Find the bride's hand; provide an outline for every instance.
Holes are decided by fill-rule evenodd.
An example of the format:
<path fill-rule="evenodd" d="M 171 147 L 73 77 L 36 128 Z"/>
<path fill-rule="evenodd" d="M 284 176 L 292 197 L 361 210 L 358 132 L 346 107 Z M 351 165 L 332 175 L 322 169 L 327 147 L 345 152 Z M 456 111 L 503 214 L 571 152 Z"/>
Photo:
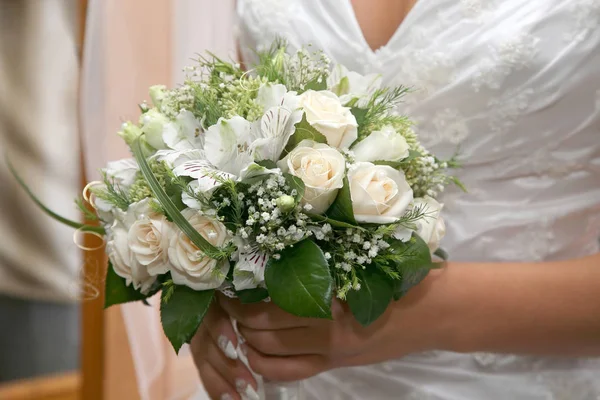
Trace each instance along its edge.
<path fill-rule="evenodd" d="M 206 390 L 212 399 L 221 400 L 238 400 L 242 399 L 259 400 L 256 390 L 257 385 L 250 372 L 239 359 L 236 351 L 237 339 L 229 318 L 216 301 L 211 306 L 201 326 L 191 342 L 191 348 L 194 361 Z"/>
<path fill-rule="evenodd" d="M 251 367 L 255 372 L 272 381 L 291 381 L 304 379 L 334 368 L 377 363 L 400 357 L 407 354 L 437 348 L 438 333 L 443 330 L 442 310 L 429 287 L 435 278 L 431 276 L 399 301 L 391 303 L 386 312 L 370 326 L 364 327 L 357 322 L 345 304 L 335 300 L 332 308 L 333 320 L 301 318 L 290 315 L 271 303 L 262 303 L 245 305 L 236 300 L 220 296 L 219 302 L 224 311 L 237 321 L 240 334 L 247 341 L 240 346 L 246 354 Z M 210 327 L 213 337 L 227 332 L 218 329 L 231 329 L 223 324 L 219 327 Z"/>

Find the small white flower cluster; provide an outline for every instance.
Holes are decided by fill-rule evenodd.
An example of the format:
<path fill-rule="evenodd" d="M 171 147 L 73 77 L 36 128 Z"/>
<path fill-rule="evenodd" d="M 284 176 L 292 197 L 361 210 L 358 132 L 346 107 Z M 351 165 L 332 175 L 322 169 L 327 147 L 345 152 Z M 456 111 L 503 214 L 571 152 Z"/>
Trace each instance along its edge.
<path fill-rule="evenodd" d="M 173 120 L 176 118 L 179 113 L 185 110 L 192 110 L 194 107 L 194 99 L 195 101 L 194 88 L 190 85 L 186 84 L 176 88 L 172 89 L 166 92 L 160 106 L 160 110 L 164 115 Z"/>
<path fill-rule="evenodd" d="M 330 73 L 330 68 L 331 60 L 326 54 L 321 51 L 310 53 L 306 48 L 302 48 L 294 54 L 290 56 L 287 61 L 288 69 L 287 74 L 289 79 L 293 79 L 299 88 L 303 90 L 305 89 L 307 84 L 312 82 L 318 84 L 325 83 Z"/>
<path fill-rule="evenodd" d="M 428 196 L 435 198 L 444 191 L 445 186 L 448 182 L 448 176 L 444 173 L 448 166 L 448 162 L 438 162 L 431 154 L 421 147 L 419 152 L 425 156 L 415 159 L 412 167 L 415 169 L 416 173 L 412 173 L 407 180 L 413 190 L 419 197 Z"/>
<path fill-rule="evenodd" d="M 262 250 L 271 253 L 282 251 L 286 247 L 313 235 L 313 231 L 309 228 L 310 218 L 301 212 L 301 207 L 293 205 L 289 210 L 284 209 L 278 204 L 278 200 L 287 196 L 296 197 L 298 192 L 288 185 L 283 175 L 273 173 L 270 177 L 250 186 L 246 194 L 240 192 L 239 197 L 247 208 L 247 219 L 243 222 L 244 226 L 239 228 L 236 234 L 245 239 L 250 239 L 258 244 Z"/>
<path fill-rule="evenodd" d="M 335 243 L 340 246 L 339 254 L 340 262 L 335 264 L 336 268 L 340 269 L 346 272 L 351 272 L 354 266 L 359 266 L 363 269 L 366 269 L 366 265 L 372 264 L 374 258 L 378 256 L 381 251 L 386 249 L 390 246 L 384 239 L 383 235 L 377 234 L 373 235 L 371 232 L 361 229 L 356 229 L 348 228 L 343 235 L 339 235 L 335 240 Z"/>

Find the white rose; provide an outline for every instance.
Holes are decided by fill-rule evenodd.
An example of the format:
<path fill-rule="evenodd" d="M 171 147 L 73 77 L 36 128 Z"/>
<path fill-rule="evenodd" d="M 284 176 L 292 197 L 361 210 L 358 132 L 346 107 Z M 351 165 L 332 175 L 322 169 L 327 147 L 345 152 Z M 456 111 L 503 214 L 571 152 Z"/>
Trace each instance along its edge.
<path fill-rule="evenodd" d="M 224 280 L 229 269 L 229 261 L 218 261 L 207 256 L 195 246 L 183 232 L 180 231 L 171 236 L 168 252 L 169 259 L 171 263 L 171 273 L 174 283 L 184 285 L 196 290 L 205 290 L 219 287 Z M 228 238 L 226 228 L 223 224 L 216 220 L 191 209 L 186 209 L 181 212 L 190 223 L 208 242 L 217 247 L 223 246 Z"/>
<path fill-rule="evenodd" d="M 166 273 L 169 269 L 168 249 L 171 236 L 175 234 L 172 224 L 168 221 L 164 215 L 156 213 L 150 213 L 146 217 L 136 220 L 131 226 L 128 233 L 128 243 L 131 251 L 139 264 L 145 266 L 150 275 L 157 275 Z"/>
<path fill-rule="evenodd" d="M 351 167 L 348 173 L 353 210 L 357 222 L 383 224 L 396 222 L 404 213 L 413 199 L 413 192 L 406 180 L 404 173 L 389 166 L 380 165 L 364 162 L 359 162 Z"/>
<path fill-rule="evenodd" d="M 368 99 L 372 96 L 375 91 L 381 87 L 382 78 L 380 74 L 374 74 L 362 75 L 353 71 L 350 71 L 342 65 L 338 64 L 333 69 L 327 80 L 328 86 L 335 94 L 339 96 L 342 104 L 346 104 L 354 99 L 358 99 L 357 106 L 362 107 L 366 106 Z"/>
<path fill-rule="evenodd" d="M 356 144 L 352 149 L 355 161 L 367 162 L 380 161 L 399 161 L 409 156 L 409 146 L 404 137 L 389 126 L 385 126 L 379 131 L 374 131 L 364 139 Z"/>
<path fill-rule="evenodd" d="M 309 140 L 304 140 L 282 160 L 277 164 L 283 172 L 287 172 L 301 179 L 305 185 L 305 190 L 303 202 L 312 205 L 312 211 L 316 213 L 324 213 L 334 201 L 340 188 L 343 186 L 343 180 L 345 173 L 345 160 L 342 154 L 335 149 L 327 145 Z"/>
<path fill-rule="evenodd" d="M 170 123 L 170 120 L 156 109 L 153 108 L 141 115 L 139 120 L 142 132 L 144 132 L 147 143 L 156 149 L 166 149 L 167 147 L 163 139 L 163 135 L 166 125 Z"/>
<path fill-rule="evenodd" d="M 426 215 L 416 222 L 417 228 L 417 233 L 428 245 L 431 252 L 433 252 L 439 248 L 440 243 L 446 232 L 446 229 L 444 221 L 440 214 L 444 204 L 439 204 L 436 200 L 428 196 L 421 198 L 414 199 L 414 207 L 424 207 L 423 211 Z"/>
<path fill-rule="evenodd" d="M 136 290 L 140 290 L 142 294 L 147 294 L 156 279 L 155 275 L 150 273 L 147 266 L 140 263 L 137 258 L 130 245 L 129 238 L 129 233 L 130 229 L 138 220 L 151 213 L 151 209 L 149 205 L 149 199 L 131 204 L 126 212 L 120 212 L 118 218 L 116 218 L 108 230 L 107 253 L 114 269 L 115 273 L 125 279 L 127 285 L 132 284 Z"/>
<path fill-rule="evenodd" d="M 333 93 L 329 91 L 318 91 L 308 90 L 300 96 L 299 106 L 304 110 L 308 123 L 325 136 L 329 145 L 336 148 L 347 149 L 357 138 L 357 129 L 358 125 L 356 120 L 349 108 L 343 106 L 339 98 Z"/>

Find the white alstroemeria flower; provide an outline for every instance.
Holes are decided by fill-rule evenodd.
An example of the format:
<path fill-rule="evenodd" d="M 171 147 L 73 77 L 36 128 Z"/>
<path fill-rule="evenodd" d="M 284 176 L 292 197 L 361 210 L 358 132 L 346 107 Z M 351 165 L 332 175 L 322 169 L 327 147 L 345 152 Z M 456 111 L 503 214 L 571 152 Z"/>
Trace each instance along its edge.
<path fill-rule="evenodd" d="M 280 106 L 286 108 L 291 111 L 296 111 L 298 108 L 299 97 L 295 91 L 288 91 L 285 85 L 279 84 L 265 83 L 259 89 L 257 95 L 256 102 L 262 106 L 265 111 L 273 107 L 278 107 Z"/>
<path fill-rule="evenodd" d="M 319 91 L 309 90 L 300 95 L 300 107 L 304 110 L 308 123 L 314 128 L 326 137 L 328 145 L 340 149 L 348 149 L 357 138 L 358 134 L 357 131 L 358 125 L 356 119 L 348 107 L 344 107 L 337 95 L 329 91 Z"/>
<path fill-rule="evenodd" d="M 240 241 L 237 252 L 233 255 L 233 259 L 236 261 L 233 273 L 233 284 L 236 290 L 253 289 L 264 285 L 264 271 L 269 258 L 266 254 L 260 251 L 256 245 L 252 245 L 247 242 Z"/>
<path fill-rule="evenodd" d="M 204 141 L 201 124 L 190 111 L 182 110 L 177 116 L 175 120 L 170 122 L 164 126 L 164 130 L 162 136 L 163 141 L 167 147 L 175 150 L 198 149 L 202 149 Z"/>
<path fill-rule="evenodd" d="M 165 130 L 165 126 L 171 122 L 165 115 L 159 112 L 156 108 L 152 108 L 140 116 L 139 121 L 142 132 L 144 132 L 146 141 L 149 145 L 158 150 L 167 148 L 163 138 Z"/>
<path fill-rule="evenodd" d="M 207 160 L 218 170 L 239 176 L 242 170 L 252 163 L 254 158 L 249 150 L 253 141 L 253 131 L 252 124 L 245 119 L 239 116 L 235 116 L 228 120 L 220 118 L 216 124 L 212 126 L 206 131 L 204 149 Z"/>
<path fill-rule="evenodd" d="M 444 204 L 441 204 L 431 197 L 427 196 L 423 198 L 414 199 L 414 207 L 424 206 L 424 210 L 425 216 L 417 221 L 416 220 L 417 229 L 416 233 L 427 243 L 429 248 L 432 253 L 439 248 L 440 243 L 446 232 L 445 222 L 444 221 L 440 214 Z"/>
<path fill-rule="evenodd" d="M 354 154 L 354 160 L 363 162 L 386 161 L 400 161 L 409 156 L 409 146 L 405 138 L 400 134 L 391 126 L 384 126 L 381 130 L 372 132 L 366 138 L 354 145 L 351 149 Z"/>
<path fill-rule="evenodd" d="M 130 186 L 135 182 L 139 167 L 136 161 L 132 157 L 127 159 L 124 159 L 108 162 L 107 166 L 104 170 L 105 173 L 110 180 L 122 188 L 126 188 Z"/>
<path fill-rule="evenodd" d="M 170 168 L 175 168 L 188 161 L 199 160 L 204 160 L 205 158 L 204 151 L 201 149 L 196 149 L 174 150 L 166 149 L 168 150 L 159 150 L 149 159 L 153 160 L 165 162 Z"/>
<path fill-rule="evenodd" d="M 168 237 L 169 233 L 163 230 L 163 223 L 166 230 L 168 223 L 164 217 L 154 213 L 150 206 L 150 198 L 139 202 L 131 204 L 126 212 L 119 213 L 119 217 L 114 220 L 108 231 L 107 240 L 107 253 L 114 269 L 115 273 L 125 279 L 127 285 L 132 285 L 136 290 L 140 290 L 143 294 L 147 294 L 156 279 L 156 274 L 166 272 L 165 265 L 165 259 L 160 258 L 162 254 L 166 254 L 167 247 L 163 247 L 168 243 L 161 240 L 156 241 L 150 238 L 146 250 L 143 244 L 139 243 L 131 245 L 130 238 L 130 232 L 132 228 L 136 231 L 144 229 L 135 222 L 156 219 L 156 230 L 163 232 Z M 149 263 L 141 263 L 138 258 L 138 254 Z M 152 252 L 156 257 L 152 258 Z M 151 263 L 152 267 L 148 268 Z"/>
<path fill-rule="evenodd" d="M 185 233 L 180 231 L 171 235 L 168 252 L 171 276 L 176 284 L 185 285 L 195 290 L 204 290 L 218 288 L 225 280 L 229 267 L 229 260 L 216 260 L 208 257 L 192 243 Z M 222 247 L 229 238 L 227 234 L 227 229 L 222 223 L 215 219 L 202 214 L 195 210 L 186 209 L 181 212 L 195 230 L 199 232 L 208 242 L 217 247 Z"/>
<path fill-rule="evenodd" d="M 222 184 L 222 180 L 227 179 L 236 179 L 236 176 L 219 170 L 215 168 L 206 160 L 193 160 L 182 163 L 172 171 L 177 176 L 186 176 L 194 179 L 188 186 L 194 194 L 204 193 L 206 194 Z M 201 209 L 201 205 L 195 198 L 184 192 L 182 195 L 182 202 L 192 209 Z"/>
<path fill-rule="evenodd" d="M 382 82 L 382 78 L 380 74 L 374 74 L 362 75 L 353 71 L 349 71 L 345 66 L 338 64 L 333 69 L 327 80 L 327 85 L 330 90 L 340 97 L 341 104 L 346 104 L 354 99 L 358 99 L 357 106 L 365 106 L 368 100 L 381 86 Z"/>
<path fill-rule="evenodd" d="M 351 166 L 348 172 L 348 178 L 353 209 L 355 218 L 358 222 L 367 223 L 385 224 L 397 222 L 406 211 L 413 200 L 413 191 L 407 182 L 403 172 L 386 165 L 376 165 L 366 162 L 360 162 Z"/>
<path fill-rule="evenodd" d="M 298 106 L 300 98 L 294 91 L 288 92 L 284 85 L 278 84 L 266 84 L 260 87 L 257 98 L 257 102 L 265 107 L 265 113 L 261 119 L 259 124 L 253 126 L 254 132 L 254 139 L 251 146 L 251 151 L 256 161 L 266 160 L 277 161 L 290 138 L 295 131 L 295 124 L 301 121 L 303 113 Z"/>

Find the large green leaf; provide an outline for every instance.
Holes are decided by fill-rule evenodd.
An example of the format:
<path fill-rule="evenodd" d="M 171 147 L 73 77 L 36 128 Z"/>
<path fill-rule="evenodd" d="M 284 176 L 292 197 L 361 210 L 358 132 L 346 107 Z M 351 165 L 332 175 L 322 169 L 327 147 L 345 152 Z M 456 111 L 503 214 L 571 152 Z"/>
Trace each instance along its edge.
<path fill-rule="evenodd" d="M 395 270 L 397 270 L 401 276 L 401 281 L 395 282 L 394 298 L 398 299 L 406 294 L 407 291 L 418 284 L 427 276 L 433 265 L 430 250 L 426 243 L 416 234 L 413 234 L 409 241 L 403 242 L 396 240 L 392 241 L 388 252 L 393 255 L 392 261 Z"/>
<path fill-rule="evenodd" d="M 177 206 L 173 202 L 161 186 L 146 160 L 139 139 L 136 139 L 131 146 L 132 152 L 140 168 L 141 172 L 148 184 L 154 195 L 169 217 L 186 235 L 190 239 L 194 245 L 208 256 L 215 259 L 217 255 L 222 253 L 209 242 L 198 232 L 191 225 L 181 213 Z"/>
<path fill-rule="evenodd" d="M 125 279 L 116 274 L 111 263 L 109 261 L 105 283 L 105 298 L 104 307 L 107 308 L 113 305 L 121 304 L 129 302 L 142 300 L 147 298 L 149 296 L 141 294 L 138 290 L 134 289 L 132 285 L 127 286 Z"/>
<path fill-rule="evenodd" d="M 331 306 L 333 287 L 333 280 L 330 274 L 328 264 L 322 251 L 315 243 L 309 240 L 305 240 L 281 251 L 279 260 L 271 258 L 267 264 L 265 272 L 265 281 L 272 301 L 281 308 L 291 314 L 302 317 L 331 318 Z"/>
<path fill-rule="evenodd" d="M 354 216 L 352 205 L 349 182 L 346 175 L 343 181 L 343 187 L 339 191 L 335 200 L 326 213 L 327 217 L 337 221 L 348 223 L 355 226 L 357 223 Z"/>
<path fill-rule="evenodd" d="M 303 140 L 309 139 L 319 143 L 327 143 L 326 137 L 321 133 L 310 125 L 306 118 L 306 115 L 304 114 L 301 121 L 295 125 L 295 133 L 290 137 L 281 157 L 282 158 L 286 156 L 290 152 Z"/>
<path fill-rule="evenodd" d="M 357 271 L 361 286 L 360 290 L 350 290 L 346 296 L 346 300 L 353 314 L 358 322 L 364 326 L 368 326 L 383 314 L 392 299 L 394 292 L 393 284 L 390 278 L 372 264 L 366 269 Z"/>
<path fill-rule="evenodd" d="M 176 352 L 178 352 L 182 346 L 190 341 L 198 329 L 210 305 L 214 295 L 214 290 L 197 291 L 185 286 L 175 285 L 173 290 L 167 301 L 164 297 L 165 291 L 161 300 L 161 320 L 164 332 Z"/>
<path fill-rule="evenodd" d="M 248 304 L 260 302 L 269 297 L 267 289 L 263 288 L 255 288 L 253 289 L 248 289 L 236 292 L 236 294 L 240 301 L 244 304 Z"/>

